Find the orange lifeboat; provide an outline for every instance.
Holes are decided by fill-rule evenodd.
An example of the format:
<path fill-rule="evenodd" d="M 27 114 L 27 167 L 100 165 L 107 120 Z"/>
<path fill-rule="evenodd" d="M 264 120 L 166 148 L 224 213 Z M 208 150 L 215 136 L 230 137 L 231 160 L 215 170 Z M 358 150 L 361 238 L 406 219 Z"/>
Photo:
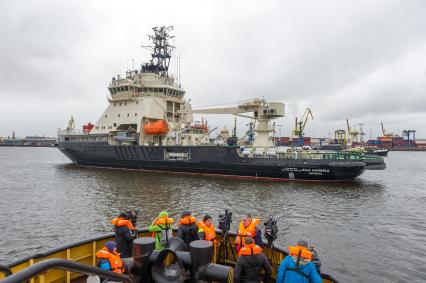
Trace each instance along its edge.
<path fill-rule="evenodd" d="M 144 133 L 148 135 L 152 135 L 165 134 L 169 131 L 167 123 L 165 120 L 157 120 L 159 121 L 152 122 L 148 122 L 144 127 Z"/>

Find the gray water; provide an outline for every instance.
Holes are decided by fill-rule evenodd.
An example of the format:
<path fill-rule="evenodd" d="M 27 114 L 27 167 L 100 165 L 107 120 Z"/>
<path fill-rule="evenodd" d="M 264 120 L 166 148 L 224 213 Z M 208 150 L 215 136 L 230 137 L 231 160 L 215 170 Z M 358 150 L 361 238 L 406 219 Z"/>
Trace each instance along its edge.
<path fill-rule="evenodd" d="M 279 233 L 277 243 L 286 246 L 302 238 L 316 245 L 323 264 L 323 269 L 342 282 L 426 282 L 426 170 L 426 152 L 391 152 L 386 160 L 388 168 L 383 171 L 368 171 L 355 181 L 346 183 L 328 183 L 260 182 L 203 177 L 189 177 L 180 175 L 106 169 L 81 168 L 74 165 L 55 148 L 12 148 L 0 147 L 0 224 L 1 230 L 0 253 L 0 263 L 9 263 L 28 255 L 46 251 L 52 248 L 112 231 L 110 220 L 121 211 L 137 208 L 141 210 L 139 227 L 147 226 L 159 211 L 166 209 L 177 215 L 183 210 L 192 209 L 198 217 L 208 212 L 215 218 L 227 208 L 234 213 L 233 229 L 238 225 L 238 219 L 248 212 L 265 220 L 271 214 L 278 219 Z"/>

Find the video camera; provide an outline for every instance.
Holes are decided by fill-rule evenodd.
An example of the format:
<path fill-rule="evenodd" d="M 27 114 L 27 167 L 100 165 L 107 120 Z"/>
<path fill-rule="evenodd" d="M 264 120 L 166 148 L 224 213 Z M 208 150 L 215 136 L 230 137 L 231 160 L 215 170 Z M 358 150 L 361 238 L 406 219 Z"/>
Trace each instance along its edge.
<path fill-rule="evenodd" d="M 264 224 L 265 228 L 264 231 L 264 235 L 267 240 L 269 245 L 271 245 L 277 238 L 278 230 L 277 223 L 277 219 L 274 219 L 272 215 L 270 215 L 268 219 Z"/>
<path fill-rule="evenodd" d="M 135 209 L 137 210 L 131 210 L 126 212 L 126 215 L 127 217 L 136 228 L 137 224 L 137 220 L 139 212 L 139 209 Z"/>
<path fill-rule="evenodd" d="M 230 230 L 230 226 L 232 222 L 232 212 L 230 212 L 227 210 L 225 210 L 225 213 L 219 215 L 218 224 L 218 228 L 223 231 L 228 231 Z"/>
<path fill-rule="evenodd" d="M 319 260 L 318 254 L 316 250 L 314 245 L 313 244 L 309 244 L 308 247 L 309 251 L 311 251 L 313 256 L 312 261 L 314 264 L 318 273 L 320 273 L 321 263 L 320 258 Z"/>

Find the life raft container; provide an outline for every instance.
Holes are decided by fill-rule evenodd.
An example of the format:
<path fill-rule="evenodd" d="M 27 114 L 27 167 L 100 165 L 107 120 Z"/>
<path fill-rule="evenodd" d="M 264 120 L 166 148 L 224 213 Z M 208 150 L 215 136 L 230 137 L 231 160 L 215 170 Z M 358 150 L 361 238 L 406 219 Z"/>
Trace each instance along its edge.
<path fill-rule="evenodd" d="M 152 122 L 148 122 L 144 127 L 144 133 L 148 135 L 164 134 L 168 133 L 169 129 L 166 121 L 164 120 L 157 120 L 159 121 Z"/>
<path fill-rule="evenodd" d="M 94 125 L 89 122 L 88 124 L 84 125 L 83 126 L 83 132 L 86 133 L 90 133 L 90 132 L 94 127 Z"/>

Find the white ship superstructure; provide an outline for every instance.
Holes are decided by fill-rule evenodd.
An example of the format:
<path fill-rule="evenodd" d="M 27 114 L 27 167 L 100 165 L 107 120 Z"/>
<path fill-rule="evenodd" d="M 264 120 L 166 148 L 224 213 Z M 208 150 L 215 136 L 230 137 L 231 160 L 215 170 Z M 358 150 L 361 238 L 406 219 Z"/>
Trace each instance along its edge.
<path fill-rule="evenodd" d="M 109 93 L 108 101 L 109 105 L 96 123 L 88 126 L 85 132 L 76 131 L 74 126 L 70 126 L 64 131 L 59 131 L 59 139 L 66 141 L 107 141 L 112 145 L 168 145 L 185 146 L 212 145 L 209 139 L 209 131 L 206 122 L 196 124 L 193 120 L 193 113 L 206 114 L 230 114 L 253 119 L 258 122 L 255 131 L 257 135 L 253 148 L 272 148 L 273 144 L 270 135 L 272 130 L 269 123 L 273 119 L 284 116 L 284 104 L 279 102 L 268 102 L 258 98 L 241 102 L 235 107 L 212 108 L 206 109 L 192 109 L 190 101 L 184 98 L 185 92 L 172 76 L 168 74 L 169 64 L 173 47 L 169 42 L 169 32 L 173 27 L 154 28 L 154 35 L 150 37 L 154 45 L 148 47 L 153 51 L 151 61 L 141 66 L 141 70 L 131 70 L 126 72 L 125 76 L 113 77 L 108 87 Z M 252 113 L 251 117 L 246 113 Z"/>
<path fill-rule="evenodd" d="M 126 131 L 133 135 L 137 133 L 139 134 L 138 140 L 140 144 L 157 144 L 162 143 L 169 144 L 172 142 L 170 139 L 171 135 L 146 135 L 144 131 L 144 127 L 153 122 L 161 120 L 166 121 L 170 133 L 178 131 L 190 125 L 192 121 L 192 115 L 178 112 L 180 110 L 189 108 L 190 104 L 184 98 L 185 91 L 176 84 L 174 78 L 154 73 L 146 73 L 135 71 L 128 71 L 125 78 L 116 77 L 112 80 L 108 89 L 110 90 L 109 104 L 107 108 L 96 123 L 91 133 L 94 134 L 106 134 L 113 135 L 116 133 Z"/>

